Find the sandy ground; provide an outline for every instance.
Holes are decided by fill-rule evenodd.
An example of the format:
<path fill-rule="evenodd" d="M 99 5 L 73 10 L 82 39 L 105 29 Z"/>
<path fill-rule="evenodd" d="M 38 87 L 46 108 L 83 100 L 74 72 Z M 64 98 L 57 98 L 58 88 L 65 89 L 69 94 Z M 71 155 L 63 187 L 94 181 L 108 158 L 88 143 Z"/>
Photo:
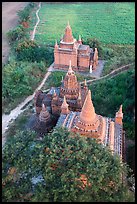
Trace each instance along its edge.
<path fill-rule="evenodd" d="M 18 23 L 18 20 L 17 11 L 21 10 L 29 3 L 27 2 L 2 2 L 2 63 L 5 63 L 8 57 L 8 56 L 10 49 L 9 44 L 7 39 L 6 34 L 9 30 L 14 28 Z"/>

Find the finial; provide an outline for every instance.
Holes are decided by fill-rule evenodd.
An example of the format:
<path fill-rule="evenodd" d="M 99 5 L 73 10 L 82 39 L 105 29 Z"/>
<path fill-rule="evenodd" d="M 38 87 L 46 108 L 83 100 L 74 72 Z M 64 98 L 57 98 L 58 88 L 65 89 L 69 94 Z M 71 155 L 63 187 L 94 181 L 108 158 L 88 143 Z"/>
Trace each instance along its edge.
<path fill-rule="evenodd" d="M 53 97 L 56 96 L 56 92 L 54 88 L 53 93 Z"/>
<path fill-rule="evenodd" d="M 42 111 L 45 111 L 46 109 L 45 105 L 44 104 L 43 102 L 42 107 Z"/>
<path fill-rule="evenodd" d="M 122 103 L 120 106 L 119 113 L 122 113 Z"/>
<path fill-rule="evenodd" d="M 66 26 L 70 26 L 69 23 L 69 19 L 68 21 L 68 25 Z"/>
<path fill-rule="evenodd" d="M 63 102 L 61 107 L 66 107 L 67 106 L 68 108 L 68 105 L 66 101 L 66 96 L 64 94 L 64 97 Z"/>
<path fill-rule="evenodd" d="M 64 94 L 64 103 L 68 103 L 66 101 L 66 96 Z"/>
<path fill-rule="evenodd" d="M 98 52 L 97 48 L 95 48 L 95 52 Z"/>
<path fill-rule="evenodd" d="M 55 47 L 58 47 L 57 40 L 55 40 Z"/>
<path fill-rule="evenodd" d="M 68 73 L 72 73 L 73 71 L 71 65 L 71 60 L 68 62 L 70 62 L 69 65 Z"/>
<path fill-rule="evenodd" d="M 78 100 L 81 100 L 81 92 L 79 90 Z"/>
<path fill-rule="evenodd" d="M 63 34 L 61 34 L 61 41 L 63 38 Z"/>
<path fill-rule="evenodd" d="M 81 41 L 81 35 L 79 35 L 79 41 Z"/>
<path fill-rule="evenodd" d="M 87 86 L 87 82 L 85 78 L 84 82 L 84 86 Z"/>

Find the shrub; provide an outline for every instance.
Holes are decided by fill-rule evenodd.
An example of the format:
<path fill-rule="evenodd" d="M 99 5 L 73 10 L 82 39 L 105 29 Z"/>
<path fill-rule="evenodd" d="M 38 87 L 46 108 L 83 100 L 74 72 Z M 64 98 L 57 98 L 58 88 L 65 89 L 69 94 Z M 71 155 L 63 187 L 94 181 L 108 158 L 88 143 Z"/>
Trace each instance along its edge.
<path fill-rule="evenodd" d="M 18 100 L 22 101 L 24 97 L 29 95 L 34 91 L 38 84 L 40 82 L 44 75 L 46 70 L 46 64 L 45 64 L 42 62 L 37 63 L 35 62 L 27 64 L 29 63 L 27 62 L 20 62 L 12 61 L 12 62 L 4 66 L 2 70 L 2 74 L 3 80 L 2 87 L 3 107 L 4 110 L 12 105 L 12 106 L 19 102 Z"/>
<path fill-rule="evenodd" d="M 29 20 L 30 16 L 31 9 L 35 7 L 33 6 L 36 5 L 32 2 L 30 2 L 24 9 L 17 12 L 17 14 L 19 17 L 19 23 L 26 22 Z"/>
<path fill-rule="evenodd" d="M 53 62 L 53 50 L 50 48 L 48 48 L 44 46 L 40 46 L 34 41 L 33 41 L 26 39 L 26 40 L 18 42 L 18 43 L 15 49 L 17 55 L 17 59 L 19 60 L 23 60 L 33 62 L 37 61 L 35 62 L 45 61 L 50 64 Z"/>
<path fill-rule="evenodd" d="M 26 32 L 25 28 L 21 25 L 18 26 L 14 29 L 7 32 L 7 36 L 10 43 L 12 43 L 16 41 L 21 39 L 22 38 L 26 36 Z"/>

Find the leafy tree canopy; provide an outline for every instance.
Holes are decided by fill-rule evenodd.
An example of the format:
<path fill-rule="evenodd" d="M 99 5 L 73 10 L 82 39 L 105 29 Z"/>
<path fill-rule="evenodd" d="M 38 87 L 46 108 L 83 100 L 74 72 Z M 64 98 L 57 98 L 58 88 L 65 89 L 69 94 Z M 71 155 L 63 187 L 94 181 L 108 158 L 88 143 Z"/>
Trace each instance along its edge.
<path fill-rule="evenodd" d="M 77 201 L 81 202 L 96 201 L 126 201 L 131 199 L 127 187 L 122 185 L 121 178 L 121 172 L 127 172 L 127 167 L 121 163 L 118 156 L 113 156 L 108 148 L 96 143 L 96 141 L 90 138 L 81 137 L 80 135 L 70 133 L 65 129 L 59 128 L 48 134 L 44 138 L 40 140 L 35 133 L 27 130 L 17 133 L 12 140 L 8 140 L 3 151 L 3 179 L 2 183 L 3 187 L 3 201 L 9 202 L 10 201 L 29 201 L 34 202 L 38 201 L 59 202 L 67 201 L 70 202 Z"/>

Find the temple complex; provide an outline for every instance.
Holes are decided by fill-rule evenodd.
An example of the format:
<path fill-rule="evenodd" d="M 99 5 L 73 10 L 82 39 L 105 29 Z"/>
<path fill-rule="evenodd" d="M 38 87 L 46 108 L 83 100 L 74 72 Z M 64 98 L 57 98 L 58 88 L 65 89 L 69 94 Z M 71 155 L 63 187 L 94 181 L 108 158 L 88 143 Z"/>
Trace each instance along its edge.
<path fill-rule="evenodd" d="M 125 141 L 124 136 L 123 125 L 122 121 L 123 117 L 122 109 L 122 105 L 121 105 L 114 118 L 103 117 L 103 116 L 96 114 L 96 112 L 92 100 L 91 93 L 88 89 L 86 79 L 82 88 L 80 84 L 77 80 L 75 73 L 72 68 L 72 64 L 69 60 L 69 67 L 64 79 L 62 79 L 60 87 L 52 87 L 48 93 L 45 93 L 40 90 L 35 94 L 34 101 L 36 113 L 36 119 L 34 129 L 41 134 L 44 134 L 56 126 L 57 127 L 61 126 L 66 128 L 72 132 L 76 132 L 85 137 L 96 138 L 97 142 L 101 143 L 105 146 L 109 146 L 113 153 L 119 154 L 121 158 L 123 158 L 124 142 Z"/>
<path fill-rule="evenodd" d="M 69 63 L 69 67 L 64 79 L 62 79 L 60 87 L 52 87 L 47 94 L 41 91 L 39 91 L 35 94 L 34 101 L 37 118 L 37 122 L 35 124 L 36 130 L 40 130 L 38 131 L 44 133 L 46 132 L 56 125 L 56 127 L 60 126 L 68 128 L 70 131 L 79 133 L 83 136 L 95 138 L 104 145 L 110 146 L 111 151 L 118 153 L 122 159 L 122 157 L 124 138 L 123 124 L 122 121 L 123 117 L 122 108 L 122 104 L 119 109 L 116 113 L 115 118 L 104 117 L 100 115 L 96 114 L 94 106 L 92 100 L 91 96 L 91 92 L 92 91 L 88 90 L 86 79 L 82 88 L 78 81 L 74 71 L 73 72 L 71 60 Z"/>
<path fill-rule="evenodd" d="M 94 106 L 91 97 L 91 92 L 92 91 L 88 90 L 87 95 L 81 110 L 80 112 L 70 111 L 65 112 L 61 112 L 61 113 L 56 126 L 57 127 L 61 126 L 66 128 L 70 131 L 73 132 L 77 132 L 81 134 L 83 136 L 94 138 L 96 138 L 98 142 L 102 143 L 105 146 L 109 146 L 112 151 L 113 152 L 119 154 L 122 159 L 123 155 L 124 135 L 122 122 L 123 116 L 122 109 L 122 105 L 121 105 L 119 110 L 116 114 L 115 119 L 101 116 L 101 115 L 96 114 Z M 66 107 L 68 107 L 66 103 L 65 101 Z"/>
<path fill-rule="evenodd" d="M 57 69 L 62 69 L 67 70 L 69 66 L 69 61 L 71 60 L 73 70 L 85 72 L 90 71 L 90 69 L 95 70 L 98 64 L 98 52 L 96 47 L 93 51 L 93 49 L 88 46 L 90 45 L 83 45 L 82 42 L 80 35 L 78 41 L 75 39 L 74 38 L 72 34 L 72 30 L 68 21 L 68 24 L 65 30 L 65 33 L 61 40 L 59 46 L 57 43 L 57 41 L 56 41 L 54 49 L 54 68 Z"/>

